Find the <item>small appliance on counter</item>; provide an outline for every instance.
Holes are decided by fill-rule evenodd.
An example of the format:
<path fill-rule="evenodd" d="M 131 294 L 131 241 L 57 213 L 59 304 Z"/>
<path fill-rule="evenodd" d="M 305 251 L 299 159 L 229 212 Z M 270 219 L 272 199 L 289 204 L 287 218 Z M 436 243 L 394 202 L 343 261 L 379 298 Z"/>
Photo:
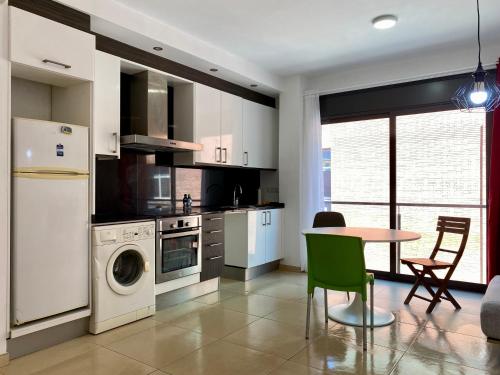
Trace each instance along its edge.
<path fill-rule="evenodd" d="M 12 322 L 15 326 L 85 307 L 89 305 L 89 161 L 88 127 L 22 118 L 13 118 L 13 149 L 12 166 L 13 170 L 12 187 L 12 245 L 11 288 Z"/>

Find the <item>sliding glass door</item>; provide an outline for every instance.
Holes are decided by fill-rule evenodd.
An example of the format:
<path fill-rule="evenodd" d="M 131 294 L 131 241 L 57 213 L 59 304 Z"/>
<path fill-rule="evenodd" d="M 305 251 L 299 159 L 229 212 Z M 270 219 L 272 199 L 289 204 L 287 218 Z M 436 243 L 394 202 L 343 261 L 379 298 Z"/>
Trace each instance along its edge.
<path fill-rule="evenodd" d="M 388 227 L 390 222 L 389 211 L 389 118 L 378 118 L 366 120 L 338 123 L 322 126 L 323 169 L 325 189 L 325 209 L 329 211 L 337 211 L 343 214 L 348 226 L 368 227 L 372 226 L 381 227 Z M 389 271 L 390 265 L 390 252 L 388 244 L 367 244 L 365 254 L 367 267 L 376 270 Z"/>
<path fill-rule="evenodd" d="M 411 273 L 405 266 L 400 266 L 399 259 L 403 257 L 429 257 L 436 239 L 436 223 L 438 216 L 458 216 L 471 218 L 471 231 L 465 252 L 454 275 L 453 280 L 480 283 L 485 283 L 486 195 L 486 115 L 479 113 L 468 114 L 453 110 L 410 114 L 391 114 L 386 117 L 339 122 L 322 125 L 323 168 L 325 188 L 325 210 L 339 211 L 344 214 L 348 226 L 390 227 L 416 231 L 422 234 L 422 240 L 392 246 L 392 252 L 388 244 L 368 244 L 365 254 L 368 269 L 405 274 Z M 450 248 L 456 247 L 458 239 L 451 234 L 444 245 Z"/>
<path fill-rule="evenodd" d="M 438 216 L 455 216 L 471 218 L 471 229 L 465 252 L 453 276 L 455 280 L 479 283 L 485 283 L 486 195 L 486 148 L 485 113 L 463 113 L 456 110 L 396 116 L 396 143 L 397 147 L 396 164 L 397 209 L 398 221 L 401 229 L 414 230 L 422 233 L 422 240 L 414 242 L 401 244 L 399 257 L 429 257 L 436 240 L 436 223 Z M 459 245 L 460 235 L 449 235 L 445 240 L 443 247 L 447 249 L 457 249 Z M 400 272 L 406 274 L 411 273 L 407 267 L 401 265 Z"/>

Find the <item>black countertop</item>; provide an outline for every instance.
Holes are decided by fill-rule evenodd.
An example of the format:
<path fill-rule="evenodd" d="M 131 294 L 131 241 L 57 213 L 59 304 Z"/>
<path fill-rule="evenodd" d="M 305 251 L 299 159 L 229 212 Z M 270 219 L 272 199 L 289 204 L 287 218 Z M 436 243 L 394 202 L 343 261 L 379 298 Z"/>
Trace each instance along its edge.
<path fill-rule="evenodd" d="M 147 211 L 141 214 L 102 214 L 92 215 L 92 225 L 98 225 L 113 224 L 142 221 L 153 220 L 164 218 L 186 216 L 220 213 L 233 211 L 252 210 L 265 210 L 279 208 L 284 208 L 284 203 L 272 203 L 265 205 L 241 205 L 237 207 L 233 206 L 221 206 L 199 207 L 193 207 L 189 210 L 184 210 L 181 208 L 160 208 Z"/>

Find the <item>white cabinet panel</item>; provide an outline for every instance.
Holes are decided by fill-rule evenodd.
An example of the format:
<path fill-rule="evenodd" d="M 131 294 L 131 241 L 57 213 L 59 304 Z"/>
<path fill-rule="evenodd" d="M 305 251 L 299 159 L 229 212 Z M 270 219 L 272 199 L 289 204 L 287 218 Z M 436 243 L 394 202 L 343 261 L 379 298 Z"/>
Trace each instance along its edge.
<path fill-rule="evenodd" d="M 195 84 L 194 103 L 195 116 L 194 117 L 194 134 L 195 142 L 203 144 L 203 151 L 195 151 L 195 162 L 204 163 L 216 164 L 220 163 L 222 154 L 221 149 L 220 137 L 221 131 L 221 113 L 220 109 L 221 99 L 221 93 L 220 91 L 204 85 L 199 84 Z"/>
<path fill-rule="evenodd" d="M 278 260 L 283 258 L 282 235 L 282 209 L 271 209 L 269 210 L 260 210 L 232 213 L 226 213 L 225 222 L 225 264 L 229 266 L 234 266 L 244 268 L 250 268 L 262 265 L 266 263 Z"/>
<path fill-rule="evenodd" d="M 266 236 L 266 262 L 274 261 L 283 258 L 282 239 L 282 209 L 271 209 L 273 210 L 266 211 L 267 215 Z"/>
<path fill-rule="evenodd" d="M 262 105 L 246 100 L 244 100 L 243 109 L 243 165 L 254 168 L 264 168 L 273 169 L 277 168 L 277 157 L 278 137 L 276 115 L 276 109 Z"/>
<path fill-rule="evenodd" d="M 243 144 L 243 123 L 243 99 L 237 96 L 223 92 L 221 94 L 221 137 L 222 159 L 222 164 L 241 166 L 243 154 L 242 150 Z"/>
<path fill-rule="evenodd" d="M 94 102 L 94 120 L 93 127 L 94 153 L 98 155 L 116 156 L 120 157 L 120 147 L 119 143 L 120 135 L 120 60 L 118 57 L 104 53 L 100 51 L 96 51 L 95 60 Z"/>
<path fill-rule="evenodd" d="M 93 81 L 94 77 L 94 66 L 95 36 L 47 19 L 14 7 L 10 7 L 10 58 L 12 62 L 63 75 Z"/>
<path fill-rule="evenodd" d="M 250 211 L 247 213 L 248 217 L 248 268 L 254 267 L 266 263 L 266 216 L 265 211 Z"/>

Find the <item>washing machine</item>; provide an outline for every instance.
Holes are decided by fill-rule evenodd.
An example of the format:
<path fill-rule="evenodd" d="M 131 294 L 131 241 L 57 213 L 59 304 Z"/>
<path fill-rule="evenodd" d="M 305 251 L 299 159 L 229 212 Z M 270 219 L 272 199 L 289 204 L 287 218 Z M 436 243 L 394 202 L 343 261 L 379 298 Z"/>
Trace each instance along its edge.
<path fill-rule="evenodd" d="M 91 317 L 89 331 L 95 334 L 153 315 L 155 311 L 155 295 L 154 291 L 155 283 L 155 221 L 95 226 L 92 230 L 92 306 L 93 312 Z"/>

